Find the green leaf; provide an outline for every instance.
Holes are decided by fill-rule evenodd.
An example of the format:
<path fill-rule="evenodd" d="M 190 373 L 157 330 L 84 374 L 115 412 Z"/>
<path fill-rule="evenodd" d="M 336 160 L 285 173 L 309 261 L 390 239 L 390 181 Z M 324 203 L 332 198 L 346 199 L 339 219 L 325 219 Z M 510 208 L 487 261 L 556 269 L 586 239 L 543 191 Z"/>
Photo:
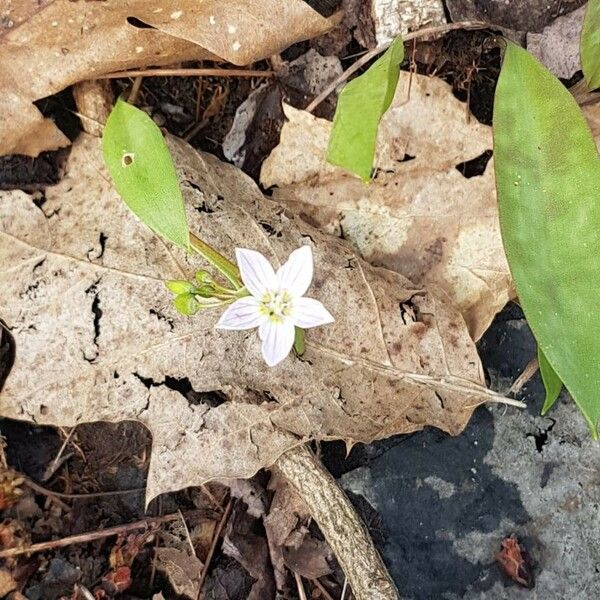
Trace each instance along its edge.
<path fill-rule="evenodd" d="M 353 172 L 365 181 L 370 181 L 376 145 L 377 133 L 380 120 L 390 105 L 395 93 L 400 71 L 400 66 L 404 58 L 404 47 L 402 37 L 397 37 L 386 51 L 365 73 L 348 83 L 343 89 L 339 96 L 327 153 L 328 162 Z"/>
<path fill-rule="evenodd" d="M 584 19 L 580 43 L 581 62 L 584 76 L 590 90 L 600 87 L 600 0 L 589 0 Z"/>
<path fill-rule="evenodd" d="M 538 359 L 539 367 L 546 394 L 545 401 L 540 414 L 544 415 L 550 410 L 558 398 L 562 389 L 562 382 L 546 358 L 542 350 L 538 346 Z"/>
<path fill-rule="evenodd" d="M 168 280 L 164 282 L 168 289 L 176 295 L 187 293 L 191 293 L 195 290 L 195 286 L 189 282 L 184 280 Z"/>
<path fill-rule="evenodd" d="M 201 305 L 192 293 L 184 293 L 177 296 L 173 301 L 174 306 L 178 312 L 184 315 L 189 316 L 193 315 L 198 312 L 201 307 Z"/>
<path fill-rule="evenodd" d="M 172 161 L 167 147 L 159 128 L 147 114 L 119 98 L 107 121 L 103 135 L 102 144 L 104 159 L 117 191 L 134 214 L 156 233 L 173 243 L 187 250 L 190 245 L 188 227 L 183 200 Z"/>
<path fill-rule="evenodd" d="M 560 82 L 528 53 L 510 42 L 507 46 L 495 96 L 494 113 L 494 156 L 501 228 L 504 245 L 521 304 L 542 352 L 585 416 L 593 436 L 597 439 L 600 414 L 600 295 L 597 290 L 600 283 L 600 158 L 587 123 L 573 97 Z"/>

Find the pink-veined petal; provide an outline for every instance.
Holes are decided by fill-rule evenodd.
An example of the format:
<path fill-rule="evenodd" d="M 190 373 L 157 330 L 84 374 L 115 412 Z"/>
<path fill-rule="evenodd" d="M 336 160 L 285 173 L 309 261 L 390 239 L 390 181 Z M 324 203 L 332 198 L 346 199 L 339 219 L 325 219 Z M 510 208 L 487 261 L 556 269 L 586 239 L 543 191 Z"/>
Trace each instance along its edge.
<path fill-rule="evenodd" d="M 235 330 L 243 330 L 258 327 L 262 324 L 267 317 L 259 312 L 259 301 L 251 295 L 240 299 L 236 301 L 225 310 L 215 327 L 218 329 Z"/>
<path fill-rule="evenodd" d="M 288 355 L 293 347 L 295 335 L 295 328 L 293 322 L 289 319 L 285 319 L 283 322 L 277 323 L 270 321 L 265 322 L 259 329 L 259 333 L 262 339 L 262 354 L 264 359 L 268 366 L 273 367 L 285 359 Z"/>
<path fill-rule="evenodd" d="M 305 245 L 291 253 L 286 263 L 280 267 L 277 273 L 277 278 L 279 285 L 279 289 L 288 291 L 293 297 L 300 297 L 304 295 L 310 286 L 313 276 L 313 259 L 312 250 L 310 246 Z"/>
<path fill-rule="evenodd" d="M 292 307 L 292 311 L 291 318 L 297 326 L 304 329 L 318 326 L 333 323 L 335 319 L 323 305 L 320 301 L 310 298 L 303 297 L 294 299 Z"/>
<path fill-rule="evenodd" d="M 254 296 L 259 298 L 267 291 L 276 289 L 277 285 L 277 279 L 273 268 L 266 258 L 260 252 L 246 249 L 236 248 L 236 257 L 242 280 L 249 292 Z"/>

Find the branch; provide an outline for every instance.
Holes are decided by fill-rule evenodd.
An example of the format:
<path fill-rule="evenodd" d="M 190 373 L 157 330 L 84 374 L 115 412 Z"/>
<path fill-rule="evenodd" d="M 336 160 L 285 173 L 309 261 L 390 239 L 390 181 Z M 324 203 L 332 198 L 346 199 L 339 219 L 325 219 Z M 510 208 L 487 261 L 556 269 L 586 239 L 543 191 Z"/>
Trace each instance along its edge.
<path fill-rule="evenodd" d="M 347 497 L 330 474 L 315 457 L 306 445 L 300 445 L 286 452 L 278 459 L 274 466 L 281 472 L 307 505 L 311 515 L 315 520 L 333 551 L 350 584 L 356 600 L 399 600 L 398 592 L 367 530 Z"/>

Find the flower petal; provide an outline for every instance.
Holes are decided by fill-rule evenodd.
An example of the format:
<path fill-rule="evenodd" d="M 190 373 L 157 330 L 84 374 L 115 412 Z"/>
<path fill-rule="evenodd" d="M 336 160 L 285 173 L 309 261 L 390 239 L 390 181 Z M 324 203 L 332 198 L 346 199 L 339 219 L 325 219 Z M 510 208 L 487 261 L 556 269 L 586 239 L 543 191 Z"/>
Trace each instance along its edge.
<path fill-rule="evenodd" d="M 262 354 L 264 359 L 268 366 L 273 367 L 285 359 L 293 347 L 295 335 L 295 328 L 293 322 L 289 319 L 285 319 L 283 322 L 277 323 L 270 321 L 265 322 L 259 329 L 259 334 L 263 340 L 262 347 Z"/>
<path fill-rule="evenodd" d="M 277 285 L 277 279 L 274 271 L 271 265 L 265 257 L 260 252 L 246 249 L 236 248 L 236 257 L 242 280 L 248 290 L 253 296 L 258 297 L 262 296 L 266 291 L 276 289 Z"/>
<path fill-rule="evenodd" d="M 277 273 L 277 278 L 279 285 L 279 289 L 287 291 L 295 297 L 300 297 L 304 295 L 310 286 L 313 276 L 313 259 L 312 250 L 310 246 L 305 245 L 291 253 L 286 263 L 280 267 Z"/>
<path fill-rule="evenodd" d="M 234 302 L 222 315 L 215 327 L 218 329 L 235 330 L 242 330 L 254 328 L 260 326 L 267 317 L 259 312 L 259 302 L 256 298 L 249 296 L 240 299 Z"/>
<path fill-rule="evenodd" d="M 294 299 L 292 307 L 292 312 L 291 317 L 296 326 L 304 329 L 318 326 L 333 323 L 335 319 L 323 305 L 320 301 L 310 298 L 303 297 Z"/>

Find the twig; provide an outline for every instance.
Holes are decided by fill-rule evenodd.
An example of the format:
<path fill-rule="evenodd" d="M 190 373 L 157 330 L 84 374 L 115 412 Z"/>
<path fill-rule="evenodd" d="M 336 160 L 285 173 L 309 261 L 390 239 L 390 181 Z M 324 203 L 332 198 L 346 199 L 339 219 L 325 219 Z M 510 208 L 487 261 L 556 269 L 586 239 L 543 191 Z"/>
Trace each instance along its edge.
<path fill-rule="evenodd" d="M 107 491 L 77 494 L 72 494 L 54 491 L 44 487 L 29 478 L 24 476 L 24 481 L 26 485 L 36 492 L 46 496 L 67 499 L 79 500 L 80 499 L 88 499 L 111 496 L 118 496 L 145 492 L 145 487 L 122 490 Z"/>
<path fill-rule="evenodd" d="M 345 578 L 340 598 L 340 600 L 345 600 L 346 591 L 347 591 L 348 580 L 349 579 Z"/>
<path fill-rule="evenodd" d="M 172 76 L 185 77 L 192 76 L 196 77 L 201 76 L 226 77 L 275 77 L 275 72 L 267 70 L 233 69 L 211 68 L 160 68 L 162 69 L 132 70 L 103 74 L 96 77 L 99 79 L 112 79 L 128 77 L 161 77 Z"/>
<path fill-rule="evenodd" d="M 55 540 L 33 544 L 27 547 L 12 548 L 0 551 L 0 559 L 8 558 L 25 554 L 31 554 L 48 550 L 64 547 L 75 544 L 88 543 L 92 541 L 144 528 L 149 526 L 177 520 L 181 518 L 179 513 L 173 513 L 165 516 L 149 518 L 135 522 L 116 526 L 100 530 L 75 535 Z M 204 514 L 202 510 L 198 510 L 185 513 L 189 516 Z"/>
<path fill-rule="evenodd" d="M 294 570 L 294 576 L 298 591 L 299 599 L 300 600 L 307 600 L 306 592 L 303 585 L 302 580 L 298 573 L 297 574 Z"/>
<path fill-rule="evenodd" d="M 140 75 L 135 78 L 133 83 L 131 91 L 127 100 L 127 102 L 133 105 L 135 104 L 138 95 L 141 88 L 142 80 L 143 82 L 143 77 Z"/>
<path fill-rule="evenodd" d="M 354 508 L 331 474 L 326 470 L 305 445 L 300 445 L 286 452 L 276 461 L 275 466 L 284 476 L 308 507 L 310 512 L 333 551 L 351 586 L 356 600 L 398 600 L 399 596 L 396 588 L 365 526 L 360 519 Z"/>
<path fill-rule="evenodd" d="M 333 598 L 323 585 L 318 579 L 311 579 L 310 581 L 317 587 L 324 596 L 326 600 L 334 600 Z"/>
<path fill-rule="evenodd" d="M 188 526 L 181 510 L 179 509 L 178 508 L 178 513 L 179 515 L 185 531 L 187 540 L 188 542 L 193 556 L 197 556 L 196 551 L 193 544 Z"/>
<path fill-rule="evenodd" d="M 523 387 L 535 374 L 539 368 L 538 358 L 534 356 L 528 363 L 522 372 L 517 378 L 514 382 L 509 390 L 509 393 L 516 394 L 521 391 Z"/>
<path fill-rule="evenodd" d="M 387 43 L 368 52 L 361 57 L 339 76 L 318 95 L 305 109 L 308 112 L 313 112 L 316 107 L 320 104 L 342 83 L 343 83 L 353 74 L 374 58 L 385 51 L 390 46 L 391 42 Z M 489 27 L 489 23 L 481 21 L 466 21 L 462 22 L 451 23 L 407 33 L 403 38 L 404 42 L 421 37 L 431 35 L 445 33 L 455 30 L 463 29 L 467 30 L 472 29 L 483 29 Z"/>
<path fill-rule="evenodd" d="M 230 499 L 215 531 L 213 539 L 204 564 L 198 586 L 198 593 L 197 600 L 202 599 L 202 590 L 208 571 L 210 564 L 223 529 L 228 519 L 232 509 L 233 503 L 233 498 Z"/>

